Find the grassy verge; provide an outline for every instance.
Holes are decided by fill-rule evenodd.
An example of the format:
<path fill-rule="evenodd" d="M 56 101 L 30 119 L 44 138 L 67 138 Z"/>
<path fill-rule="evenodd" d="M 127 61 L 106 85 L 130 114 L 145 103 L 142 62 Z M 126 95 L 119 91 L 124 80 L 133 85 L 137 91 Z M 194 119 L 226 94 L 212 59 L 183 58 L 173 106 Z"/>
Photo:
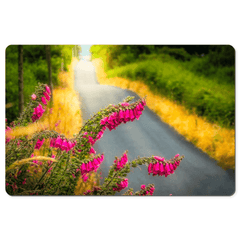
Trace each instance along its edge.
<path fill-rule="evenodd" d="M 199 116 L 205 117 L 208 121 L 216 123 L 224 127 L 230 128 L 234 128 L 235 122 L 235 88 L 234 84 L 223 83 L 218 83 L 216 79 L 208 78 L 204 76 L 199 76 L 195 73 L 186 69 L 181 62 L 172 60 L 165 60 L 157 58 L 158 59 L 149 59 L 132 63 L 107 71 L 107 76 L 111 78 L 114 77 L 123 77 L 135 81 L 142 80 L 145 84 L 149 86 L 150 90 L 156 94 L 160 93 L 160 94 L 185 106 L 189 111 L 194 112 Z"/>
<path fill-rule="evenodd" d="M 63 71 L 59 73 L 58 78 L 60 85 L 59 87 L 53 89 L 53 105 L 51 109 L 48 107 L 45 114 L 43 116 L 38 122 L 31 124 L 26 127 L 20 127 L 12 131 L 11 136 L 19 137 L 26 135 L 30 136 L 44 129 L 54 130 L 61 134 L 64 134 L 66 137 L 71 138 L 80 131 L 83 122 L 80 107 L 79 97 L 78 96 L 74 89 L 74 67 L 78 61 L 76 58 L 73 58 L 68 72 Z M 97 184 L 99 178 L 95 172 L 89 178 L 85 184 L 80 177 L 75 190 L 75 195 L 82 195 L 86 190 L 91 190 L 93 186 Z M 40 150 L 35 150 L 34 153 L 35 156 L 44 156 L 46 150 L 49 146 L 49 141 L 46 141 L 43 146 Z"/>
<path fill-rule="evenodd" d="M 107 76 L 104 70 L 103 61 L 99 59 L 94 59 L 93 61 L 97 74 L 98 80 L 100 84 L 116 86 L 136 92 L 139 96 L 143 97 L 147 95 L 147 106 L 157 114 L 163 121 L 167 123 L 199 148 L 210 156 L 218 161 L 219 165 L 226 169 L 235 169 L 235 130 L 222 127 L 216 124 L 208 122 L 206 118 L 199 116 L 176 102 L 177 101 L 170 100 L 165 96 L 160 93 L 154 92 L 151 88 L 141 81 L 131 81 L 131 80 L 119 77 L 107 77 L 115 74 L 111 73 Z M 123 66 L 130 71 L 131 67 Z"/>

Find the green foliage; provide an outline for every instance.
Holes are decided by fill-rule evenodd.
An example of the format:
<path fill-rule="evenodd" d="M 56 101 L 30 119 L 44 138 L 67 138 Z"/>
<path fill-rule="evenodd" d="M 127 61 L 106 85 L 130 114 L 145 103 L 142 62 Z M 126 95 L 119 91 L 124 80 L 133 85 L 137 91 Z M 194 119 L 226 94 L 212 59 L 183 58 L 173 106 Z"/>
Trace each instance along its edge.
<path fill-rule="evenodd" d="M 115 46 L 111 45 L 107 46 L 97 46 L 98 56 L 103 59 L 105 68 L 109 77 L 118 76 L 128 78 L 131 80 L 141 80 L 145 82 L 155 94 L 159 93 L 184 105 L 191 111 L 195 111 L 200 116 L 206 117 L 209 121 L 216 122 L 226 127 L 234 127 L 235 123 L 235 51 L 233 47 L 229 45 L 170 45 L 166 46 L 160 45 L 119 45 Z M 92 46 L 92 52 L 95 53 L 96 46 Z M 100 52 L 104 47 L 105 51 Z M 102 54 L 106 54 L 105 58 Z"/>
<path fill-rule="evenodd" d="M 24 90 L 24 103 L 25 107 L 29 100 L 29 96 L 34 90 L 38 82 L 44 83 L 48 83 L 48 70 L 46 58 L 46 53 L 44 45 L 23 45 L 23 61 L 24 59 L 23 68 Z M 6 117 L 9 123 L 13 121 L 19 116 L 18 109 L 18 45 L 11 45 L 6 48 L 6 103 L 11 103 L 14 105 L 11 107 L 6 109 Z M 59 85 L 57 76 L 61 68 L 62 60 L 63 62 L 63 70 L 68 72 L 68 65 L 70 65 L 72 57 L 72 49 L 75 45 L 52 45 L 51 49 L 52 81 L 54 86 L 55 87 Z"/>
<path fill-rule="evenodd" d="M 217 122 L 225 126 L 229 127 L 235 124 L 235 101 L 234 86 L 232 85 L 216 82 L 211 79 L 202 76 L 198 76 L 192 72 L 187 70 L 182 66 L 176 62 L 164 62 L 159 59 L 154 61 L 148 60 L 130 64 L 116 68 L 107 72 L 109 77 L 114 77 L 116 76 L 128 78 L 132 80 L 143 80 L 150 88 L 154 93 L 159 94 L 159 93 L 186 106 L 191 111 L 195 111 L 200 116 L 205 116 L 210 121 Z"/>
<path fill-rule="evenodd" d="M 191 62 L 185 64 L 185 68 L 189 69 L 190 70 L 196 74 L 200 76 L 205 76 L 210 78 L 214 78 L 218 83 L 235 84 L 235 51 L 232 46 L 227 45 L 225 46 L 216 46 L 218 47 L 212 49 L 207 55 L 202 55 L 202 57 L 196 57 L 192 58 Z"/>

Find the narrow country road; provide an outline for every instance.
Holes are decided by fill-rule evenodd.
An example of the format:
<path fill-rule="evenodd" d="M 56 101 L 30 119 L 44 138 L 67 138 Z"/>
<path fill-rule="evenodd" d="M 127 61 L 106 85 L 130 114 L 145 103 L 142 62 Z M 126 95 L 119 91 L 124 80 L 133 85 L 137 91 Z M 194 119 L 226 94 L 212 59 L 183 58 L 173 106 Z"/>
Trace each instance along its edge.
<path fill-rule="evenodd" d="M 145 165 L 140 168 L 134 168 L 133 172 L 130 172 L 128 176 L 129 182 L 129 187 L 133 188 L 134 192 L 140 190 L 140 185 L 145 184 L 153 183 L 155 186 L 154 196 L 169 196 L 170 193 L 174 196 L 231 196 L 235 191 L 235 175 L 231 170 L 226 171 L 217 165 L 216 161 L 209 157 L 186 140 L 174 130 L 166 124 L 154 113 L 146 107 L 138 121 L 130 122 L 121 125 L 115 130 L 110 131 L 107 129 L 101 139 L 94 144 L 94 149 L 99 153 L 105 153 L 105 159 L 101 166 L 103 178 L 105 178 L 116 156 L 120 157 L 126 149 L 128 152 L 128 157 L 130 161 L 138 157 L 146 157 L 154 155 L 160 156 L 169 159 L 173 157 L 178 153 L 185 156 L 175 173 L 166 178 L 163 176 L 149 176 Z M 100 109 L 112 104 L 117 104 L 128 96 L 135 96 L 135 100 L 140 99 L 135 93 L 112 86 L 100 85 L 97 81 L 95 70 L 91 62 L 82 60 L 75 66 L 75 89 L 80 95 L 80 100 L 82 103 L 82 112 L 84 121 Z M 122 190 L 118 195 L 122 195 L 126 190 Z"/>

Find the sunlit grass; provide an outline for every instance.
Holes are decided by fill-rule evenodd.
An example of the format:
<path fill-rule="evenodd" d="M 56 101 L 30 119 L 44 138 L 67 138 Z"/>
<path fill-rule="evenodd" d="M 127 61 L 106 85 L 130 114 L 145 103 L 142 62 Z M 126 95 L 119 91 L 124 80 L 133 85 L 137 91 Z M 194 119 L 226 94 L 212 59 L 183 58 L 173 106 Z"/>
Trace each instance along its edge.
<path fill-rule="evenodd" d="M 28 135 L 30 137 L 35 133 L 39 132 L 42 130 L 55 130 L 60 134 L 64 134 L 68 138 L 72 138 L 73 134 L 77 134 L 80 130 L 83 122 L 81 112 L 79 98 L 77 94 L 74 89 L 74 68 L 78 61 L 76 58 L 73 58 L 70 66 L 69 67 L 69 72 L 60 72 L 58 76 L 61 86 L 53 89 L 53 103 L 52 108 L 48 107 L 42 118 L 37 122 L 30 124 L 25 127 L 19 127 L 15 129 L 10 133 L 12 137 L 19 137 Z M 93 173 L 85 184 L 80 177 L 75 190 L 75 195 L 80 195 L 87 190 L 91 190 L 94 185 L 98 182 L 97 174 Z M 49 140 L 46 140 L 40 150 L 34 150 L 34 156 L 42 156 L 46 155 L 47 149 L 49 146 Z M 41 171 L 38 172 L 41 174 Z"/>
<path fill-rule="evenodd" d="M 96 70 L 98 80 L 100 84 L 109 85 L 131 90 L 137 93 L 141 97 L 147 96 L 147 106 L 159 116 L 163 121 L 167 123 L 186 138 L 187 140 L 192 142 L 203 151 L 209 154 L 212 158 L 216 159 L 221 166 L 226 169 L 235 169 L 235 130 L 223 128 L 215 124 L 210 123 L 205 119 L 200 117 L 195 114 L 191 114 L 182 106 L 160 95 L 153 94 L 150 90 L 149 87 L 142 82 L 138 81 L 131 81 L 120 77 L 107 78 L 104 68 L 102 60 L 98 59 L 92 60 Z"/>

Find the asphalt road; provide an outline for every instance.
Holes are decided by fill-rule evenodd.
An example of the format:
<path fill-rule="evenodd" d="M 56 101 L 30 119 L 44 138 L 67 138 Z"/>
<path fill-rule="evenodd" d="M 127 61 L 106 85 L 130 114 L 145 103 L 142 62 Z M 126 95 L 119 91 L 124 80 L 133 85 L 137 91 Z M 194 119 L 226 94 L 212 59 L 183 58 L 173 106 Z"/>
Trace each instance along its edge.
<path fill-rule="evenodd" d="M 95 143 L 94 148 L 98 153 L 105 153 L 105 159 L 101 166 L 103 178 L 107 176 L 108 171 L 116 156 L 120 157 L 125 150 L 128 150 L 128 156 L 129 160 L 133 160 L 139 156 L 144 157 L 155 155 L 168 159 L 173 157 L 178 153 L 185 156 L 175 173 L 166 178 L 163 176 L 149 176 L 146 165 L 139 168 L 135 168 L 128 174 L 129 183 L 129 187 L 133 187 L 134 191 L 138 191 L 141 185 L 152 183 L 155 185 L 155 189 L 154 196 L 169 196 L 170 193 L 173 196 L 231 196 L 235 191 L 235 175 L 232 170 L 226 171 L 217 165 L 216 161 L 187 141 L 173 129 L 165 123 L 154 113 L 146 107 L 138 121 L 130 122 L 121 125 L 115 130 L 110 131 L 107 129 L 101 139 Z M 80 95 L 80 100 L 82 103 L 82 109 L 83 119 L 86 120 L 101 108 L 103 108 L 111 104 L 117 104 L 128 96 L 135 96 L 136 101 L 139 97 L 131 91 L 121 89 L 116 87 L 104 85 L 100 85 L 97 81 L 95 70 L 91 62 L 82 60 L 75 66 L 75 89 Z M 122 190 L 118 195 L 120 195 L 126 191 Z"/>

